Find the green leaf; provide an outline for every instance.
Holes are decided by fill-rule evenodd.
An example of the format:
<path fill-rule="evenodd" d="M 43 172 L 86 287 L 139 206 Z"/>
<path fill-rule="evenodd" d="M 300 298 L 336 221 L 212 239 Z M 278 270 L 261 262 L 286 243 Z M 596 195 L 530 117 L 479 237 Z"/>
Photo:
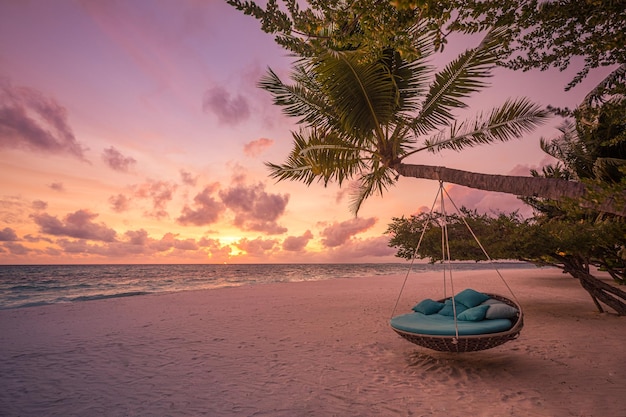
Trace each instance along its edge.
<path fill-rule="evenodd" d="M 493 109 L 487 116 L 479 115 L 475 120 L 452 124 L 449 129 L 444 130 L 434 137 L 425 141 L 425 148 L 433 152 L 437 152 L 444 149 L 461 150 L 465 148 L 483 144 L 487 144 L 499 141 L 503 142 L 516 138 L 520 138 L 526 133 L 530 132 L 547 120 L 549 112 L 526 99 L 508 100 L 500 107 Z"/>

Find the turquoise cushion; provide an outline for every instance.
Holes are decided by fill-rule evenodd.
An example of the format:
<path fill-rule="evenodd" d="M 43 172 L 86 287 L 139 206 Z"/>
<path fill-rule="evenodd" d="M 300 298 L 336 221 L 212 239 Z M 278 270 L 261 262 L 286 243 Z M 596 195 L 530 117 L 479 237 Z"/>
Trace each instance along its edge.
<path fill-rule="evenodd" d="M 487 309 L 485 318 L 490 319 L 508 319 L 516 317 L 518 313 L 518 309 L 502 302 L 501 302 L 491 304 L 483 306 L 489 308 Z"/>
<path fill-rule="evenodd" d="M 483 302 L 491 298 L 485 294 L 479 292 L 472 289 L 465 289 L 459 293 L 454 297 L 457 302 L 461 303 L 469 308 L 477 306 Z"/>
<path fill-rule="evenodd" d="M 481 305 L 474 307 L 470 308 L 464 311 L 457 316 L 458 320 L 473 321 L 480 321 L 484 319 L 486 315 L 487 311 L 490 307 L 489 305 Z"/>
<path fill-rule="evenodd" d="M 509 330 L 512 326 L 512 321 L 508 319 L 500 319 L 476 321 L 457 321 L 455 329 L 454 318 L 438 314 L 428 315 L 413 312 L 392 318 L 390 323 L 393 328 L 404 332 L 419 334 L 455 336 L 457 327 L 460 335 L 476 335 L 501 332 Z"/>
<path fill-rule="evenodd" d="M 444 303 L 438 302 L 431 299 L 424 299 L 419 303 L 415 306 L 413 308 L 414 311 L 427 315 L 434 314 L 440 311 L 444 307 Z"/>
<path fill-rule="evenodd" d="M 454 315 L 454 306 L 456 309 L 456 313 L 458 315 L 469 308 L 457 301 L 453 307 L 452 300 L 450 299 L 446 299 L 443 308 L 437 313 L 440 315 L 453 317 Z"/>

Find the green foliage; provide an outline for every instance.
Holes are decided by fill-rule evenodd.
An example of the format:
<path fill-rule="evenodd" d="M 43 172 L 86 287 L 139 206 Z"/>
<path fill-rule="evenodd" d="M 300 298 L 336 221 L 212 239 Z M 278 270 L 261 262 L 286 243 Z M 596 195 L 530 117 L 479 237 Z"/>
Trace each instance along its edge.
<path fill-rule="evenodd" d="M 467 224 L 478 238 L 492 259 L 520 259 L 520 244 L 514 237 L 522 227 L 528 224 L 517 213 L 505 214 L 501 213 L 495 216 L 479 213 L 462 207 L 459 214 L 449 214 L 445 217 L 451 260 L 472 260 L 477 261 L 488 260 L 467 226 Z M 440 261 L 444 259 L 442 244 L 442 226 L 444 219 L 441 213 L 422 213 L 405 218 L 393 218 L 386 232 L 390 237 L 389 246 L 399 248 L 396 256 L 406 259 L 412 259 L 414 255 L 419 259 L 428 259 L 432 263 Z M 415 252 L 424 227 L 426 227 L 418 253 Z"/>
<path fill-rule="evenodd" d="M 422 53 L 418 40 L 423 34 L 425 29 L 433 33 L 435 45 L 441 41 L 441 36 L 436 36 L 440 26 L 429 20 L 424 22 L 421 10 L 409 9 L 398 9 L 385 0 L 360 0 L 355 1 L 335 0 L 308 0 L 307 8 L 301 9 L 299 0 L 282 0 L 283 7 L 279 7 L 277 0 L 269 0 L 265 9 L 251 1 L 233 0 L 225 0 L 229 4 L 260 21 L 262 31 L 275 35 L 275 41 L 284 48 L 298 56 L 311 57 L 328 50 L 359 50 L 373 59 L 378 59 L 383 51 L 390 46 L 401 52 L 404 57 L 412 59 Z"/>
<path fill-rule="evenodd" d="M 464 223 L 469 225 L 489 255 L 491 259 L 514 259 L 528 261 L 533 263 L 554 265 L 566 263 L 585 266 L 594 265 L 608 271 L 618 283 L 626 284 L 626 220 L 618 218 L 605 218 L 551 219 L 545 216 L 539 216 L 529 220 L 522 219 L 517 213 L 492 215 L 482 214 L 462 208 L 460 214 L 449 215 L 446 217 L 451 260 L 486 260 L 485 256 Z M 390 235 L 389 246 L 399 249 L 396 256 L 406 259 L 412 259 L 414 255 L 419 259 L 427 259 L 431 262 L 442 261 L 442 215 L 436 212 L 431 216 L 426 212 L 406 218 L 393 218 L 386 232 Z M 415 251 L 425 224 L 427 228 L 417 255 Z"/>
<path fill-rule="evenodd" d="M 563 70 L 570 65 L 574 56 L 584 57 L 584 65 L 571 82 L 568 89 L 580 82 L 592 68 L 626 63 L 626 6 L 623 0 L 573 0 L 551 1 L 529 0 L 457 0 L 451 1 L 429 0 L 309 0 L 308 8 L 302 9 L 298 0 L 283 0 L 281 8 L 277 0 L 269 0 L 264 8 L 251 1 L 227 0 L 229 4 L 260 21 L 262 30 L 275 35 L 275 42 L 298 56 L 313 56 L 323 50 L 361 50 L 376 60 L 385 48 L 393 48 L 405 58 L 411 60 L 424 53 L 418 39 L 428 31 L 432 40 L 426 45 L 440 51 L 447 44 L 449 34 L 454 32 L 473 33 L 485 32 L 492 28 L 505 28 L 507 33 L 500 46 L 499 58 L 502 64 L 514 69 L 545 69 L 553 67 Z"/>
<path fill-rule="evenodd" d="M 533 171 L 533 176 L 541 176 L 574 180 L 586 183 L 590 191 L 586 199 L 601 208 L 610 202 L 614 207 L 626 207 L 626 199 L 624 195 L 626 188 L 626 98 L 623 94 L 625 66 L 616 71 L 590 93 L 576 110 L 556 109 L 559 114 L 572 117 L 564 122 L 560 129 L 561 134 L 551 140 L 541 139 L 541 146 L 544 151 L 558 160 L 557 164 L 545 167 L 542 174 Z M 579 205 L 534 198 L 524 198 L 526 202 L 550 217 L 565 216 L 569 212 L 576 216 L 580 215 Z M 591 212 L 590 216 L 594 217 L 599 214 Z"/>

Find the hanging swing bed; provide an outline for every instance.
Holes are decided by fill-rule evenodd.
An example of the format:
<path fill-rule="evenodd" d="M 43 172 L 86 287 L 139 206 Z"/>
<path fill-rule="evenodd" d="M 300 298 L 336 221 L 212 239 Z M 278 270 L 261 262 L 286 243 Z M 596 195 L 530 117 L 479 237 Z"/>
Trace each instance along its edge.
<path fill-rule="evenodd" d="M 494 348 L 518 337 L 523 326 L 523 311 L 511 289 L 457 207 L 452 200 L 440 180 L 440 187 L 423 228 L 411 262 L 412 267 L 433 214 L 435 204 L 439 198 L 442 213 L 440 224 L 442 233 L 442 251 L 444 286 L 444 297 L 438 300 L 426 299 L 414 306 L 411 313 L 394 316 L 411 270 L 409 268 L 394 308 L 390 322 L 392 329 L 403 338 L 417 345 L 433 350 L 447 352 L 471 352 Z M 447 218 L 444 202 L 444 194 L 451 203 L 487 259 L 511 294 L 511 298 L 496 294 L 477 291 L 469 287 L 453 296 L 446 297 L 447 287 L 455 294 L 448 236 Z"/>

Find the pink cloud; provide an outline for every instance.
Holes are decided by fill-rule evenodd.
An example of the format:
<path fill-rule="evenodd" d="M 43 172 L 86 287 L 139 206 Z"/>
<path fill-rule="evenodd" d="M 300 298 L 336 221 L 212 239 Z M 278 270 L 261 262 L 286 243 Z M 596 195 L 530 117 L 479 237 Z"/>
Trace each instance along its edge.
<path fill-rule="evenodd" d="M 111 168 L 114 170 L 122 172 L 129 172 L 134 165 L 136 164 L 136 160 L 134 158 L 125 156 L 119 151 L 113 147 L 104 150 L 102 156 L 103 161 Z"/>
<path fill-rule="evenodd" d="M 198 249 L 198 245 L 196 243 L 193 239 L 178 239 L 176 234 L 170 233 L 166 233 L 160 241 L 155 241 L 152 247 L 156 247 L 160 251 L 166 251 L 170 249 L 175 249 L 185 251 L 194 251 Z"/>
<path fill-rule="evenodd" d="M 32 251 L 31 249 L 19 243 L 13 242 L 8 242 L 4 244 L 4 246 L 12 255 L 17 255 L 21 256 L 30 254 Z"/>
<path fill-rule="evenodd" d="M 186 205 L 183 209 L 181 216 L 176 220 L 181 224 L 186 225 L 190 224 L 198 226 L 208 225 L 214 223 L 218 220 L 220 215 L 225 209 L 224 205 L 216 200 L 212 195 L 219 185 L 216 183 L 205 187 L 203 191 L 195 196 L 194 200 L 195 204 L 195 210 Z"/>
<path fill-rule="evenodd" d="M 208 249 L 209 255 L 211 258 L 218 259 L 228 259 L 229 256 L 232 250 L 229 245 L 222 245 L 218 239 L 211 239 L 203 237 L 197 242 L 200 247 Z"/>
<path fill-rule="evenodd" d="M 85 160 L 84 153 L 85 149 L 75 138 L 68 121 L 67 110 L 53 99 L 45 96 L 39 91 L 26 87 L 14 87 L 5 79 L 0 79 L 0 147 L 31 150 L 45 153 L 66 154 Z"/>
<path fill-rule="evenodd" d="M 180 170 L 181 180 L 185 185 L 194 186 L 197 184 L 197 177 L 193 177 L 192 174 L 182 169 Z"/>
<path fill-rule="evenodd" d="M 149 239 L 147 232 L 143 229 L 135 231 L 126 231 L 124 234 L 128 240 L 128 243 L 132 245 L 138 245 L 143 246 L 147 244 Z"/>
<path fill-rule="evenodd" d="M 338 262 L 348 259 L 375 258 L 387 257 L 395 255 L 396 251 L 395 249 L 388 246 L 389 237 L 385 236 L 381 236 L 362 239 L 352 239 L 343 245 L 335 248 L 330 254 L 331 260 Z"/>
<path fill-rule="evenodd" d="M 102 223 L 94 223 L 93 220 L 99 215 L 86 210 L 79 210 L 65 216 L 63 221 L 46 213 L 31 215 L 35 222 L 39 226 L 42 233 L 57 236 L 64 236 L 82 239 L 97 240 L 107 242 L 111 242 L 116 240 L 116 232 Z"/>
<path fill-rule="evenodd" d="M 321 234 L 324 238 L 322 241 L 323 245 L 327 247 L 335 247 L 344 244 L 357 234 L 365 231 L 372 227 L 377 222 L 377 218 L 370 218 L 366 219 L 362 218 L 354 218 L 347 221 L 338 223 L 336 222 L 324 229 Z"/>
<path fill-rule="evenodd" d="M 299 236 L 289 236 L 284 239 L 282 246 L 283 250 L 293 252 L 298 252 L 304 250 L 310 239 L 312 239 L 313 235 L 311 231 L 307 230 L 303 235 Z"/>
<path fill-rule="evenodd" d="M 265 192 L 263 183 L 258 184 L 249 186 L 238 185 L 222 191 L 219 194 L 224 204 L 235 213 L 235 217 L 234 224 L 246 230 L 251 230 L 264 232 L 270 234 L 279 234 L 284 233 L 288 230 L 275 222 L 284 214 L 286 206 L 289 200 L 289 195 L 269 194 Z"/>
<path fill-rule="evenodd" d="M 148 198 L 152 200 L 153 208 L 152 212 L 148 213 L 147 214 L 157 218 L 167 217 L 168 215 L 165 210 L 167 203 L 173 199 L 173 194 L 177 188 L 176 184 L 171 183 L 164 181 L 154 181 L 150 180 L 143 184 L 134 187 L 134 195 L 139 198 Z"/>
<path fill-rule="evenodd" d="M 120 213 L 126 211 L 130 208 L 130 198 L 122 194 L 117 194 L 119 195 L 109 197 L 109 203 L 111 204 L 111 208 L 116 212 Z"/>
<path fill-rule="evenodd" d="M 272 252 L 272 251 L 276 246 L 278 242 L 276 239 L 268 239 L 258 238 L 251 240 L 244 238 L 236 242 L 235 246 L 240 249 L 244 251 L 251 256 L 262 256 Z"/>
<path fill-rule="evenodd" d="M 273 144 L 274 142 L 273 140 L 265 138 L 261 138 L 250 142 L 244 145 L 244 152 L 247 156 L 254 157 L 259 155 Z"/>
<path fill-rule="evenodd" d="M 33 200 L 32 207 L 33 209 L 38 211 L 40 210 L 44 210 L 47 208 L 48 204 L 45 202 L 41 200 L 35 200 L 34 202 Z"/>
<path fill-rule="evenodd" d="M 6 227 L 4 229 L 0 230 L 0 241 L 6 241 L 4 242 L 13 241 L 17 241 L 18 237 L 16 233 L 12 228 Z"/>
<path fill-rule="evenodd" d="M 510 194 L 484 191 L 456 185 L 447 185 L 446 190 L 458 208 L 465 207 L 471 210 L 476 210 L 480 213 L 494 213 L 501 212 L 508 213 L 516 211 L 525 218 L 532 216 L 533 212 L 532 208 L 525 204 L 514 195 Z M 446 204 L 446 211 L 449 213 L 457 212 L 451 204 Z M 441 210 L 437 206 L 435 210 Z"/>
<path fill-rule="evenodd" d="M 64 184 L 60 182 L 49 183 L 49 188 L 55 191 L 62 192 L 66 189 L 64 189 Z"/>
<path fill-rule="evenodd" d="M 203 112 L 212 113 L 216 115 L 219 122 L 224 124 L 233 125 L 245 120 L 250 116 L 250 111 L 248 103 L 245 97 L 241 95 L 237 95 L 233 98 L 228 91 L 222 87 L 218 86 L 206 91 L 204 95 L 202 106 Z"/>

